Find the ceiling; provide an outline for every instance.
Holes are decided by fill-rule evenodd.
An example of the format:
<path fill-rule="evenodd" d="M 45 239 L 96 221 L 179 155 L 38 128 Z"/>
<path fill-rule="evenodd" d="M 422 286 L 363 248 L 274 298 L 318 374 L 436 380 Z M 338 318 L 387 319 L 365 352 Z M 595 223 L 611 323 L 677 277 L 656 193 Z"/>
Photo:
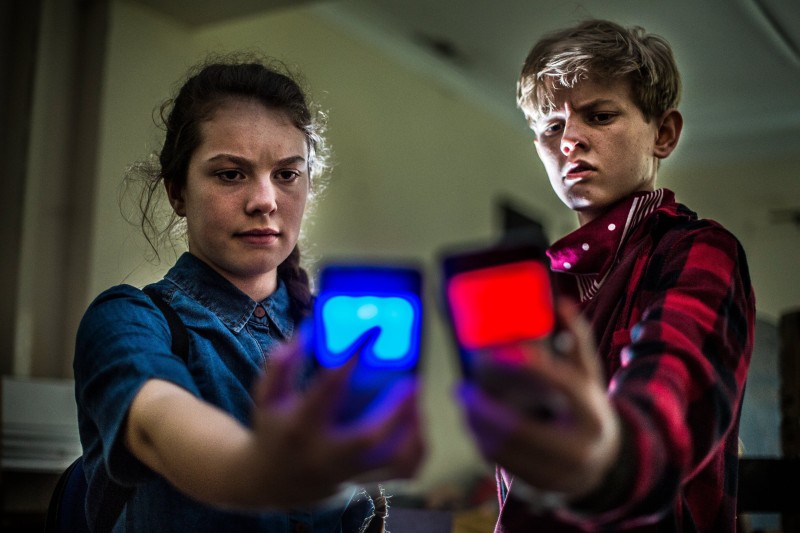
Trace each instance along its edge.
<path fill-rule="evenodd" d="M 217 0 L 137 0 L 195 27 L 272 10 L 304 5 L 349 33 L 470 98 L 503 119 L 523 128 L 524 123 L 514 103 L 515 80 L 532 42 L 545 33 L 589 17 L 609 18 L 626 25 L 639 25 L 671 41 L 683 76 L 683 97 L 681 107 L 686 121 L 681 145 L 673 158 L 684 162 L 735 165 L 746 160 L 768 160 L 800 153 L 800 0 L 582 0 L 315 0 L 226 0 L 223 10 Z M 800 175 L 775 177 L 799 181 Z"/>

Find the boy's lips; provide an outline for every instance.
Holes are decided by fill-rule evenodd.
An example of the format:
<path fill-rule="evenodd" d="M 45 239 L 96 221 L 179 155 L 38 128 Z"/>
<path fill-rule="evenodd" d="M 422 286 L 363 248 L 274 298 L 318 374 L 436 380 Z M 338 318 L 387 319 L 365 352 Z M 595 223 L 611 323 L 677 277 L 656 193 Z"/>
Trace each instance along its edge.
<path fill-rule="evenodd" d="M 564 174 L 564 178 L 567 180 L 581 179 L 596 171 L 595 167 L 584 161 L 578 161 L 572 162 L 567 164 Z"/>

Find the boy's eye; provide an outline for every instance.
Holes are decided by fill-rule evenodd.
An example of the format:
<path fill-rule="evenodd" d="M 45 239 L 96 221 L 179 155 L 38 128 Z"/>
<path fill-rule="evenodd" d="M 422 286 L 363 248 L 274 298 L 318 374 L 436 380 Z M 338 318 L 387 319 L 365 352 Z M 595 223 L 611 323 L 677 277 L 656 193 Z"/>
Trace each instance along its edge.
<path fill-rule="evenodd" d="M 613 118 L 615 114 L 608 112 L 596 112 L 591 117 L 592 122 L 603 124 L 610 122 Z"/>
<path fill-rule="evenodd" d="M 215 173 L 215 175 L 224 181 L 235 181 L 243 179 L 244 175 L 240 171 L 236 170 L 226 170 L 220 171 Z"/>
<path fill-rule="evenodd" d="M 563 128 L 563 124 L 560 122 L 551 122 L 544 124 L 540 131 L 540 135 L 545 136 L 551 136 L 559 133 Z"/>

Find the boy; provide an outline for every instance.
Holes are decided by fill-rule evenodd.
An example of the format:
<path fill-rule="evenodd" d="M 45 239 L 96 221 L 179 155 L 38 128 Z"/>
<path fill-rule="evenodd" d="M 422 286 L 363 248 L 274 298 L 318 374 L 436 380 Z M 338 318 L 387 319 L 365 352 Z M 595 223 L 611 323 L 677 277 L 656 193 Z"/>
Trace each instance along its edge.
<path fill-rule="evenodd" d="M 670 155 L 679 141 L 683 120 L 676 108 L 680 95 L 679 75 L 669 45 L 662 38 L 602 20 L 592 20 L 549 35 L 535 44 L 524 65 L 518 85 L 518 102 L 534 133 L 535 146 L 557 196 L 577 214 L 580 227 L 552 245 L 548 251 L 558 293 L 576 302 L 558 302 L 559 314 L 570 340 L 557 358 L 543 345 L 504 347 L 496 350 L 525 350 L 530 365 L 513 372 L 531 375 L 531 384 L 546 380 L 568 400 L 570 421 L 565 424 L 526 417 L 475 385 L 465 384 L 460 395 L 483 456 L 497 464 L 501 506 L 496 532 L 597 530 L 674 531 L 735 531 L 738 426 L 740 408 L 752 347 L 755 307 L 745 256 L 739 242 L 716 222 L 704 220 L 675 200 L 672 191 L 655 187 L 660 160 Z"/>

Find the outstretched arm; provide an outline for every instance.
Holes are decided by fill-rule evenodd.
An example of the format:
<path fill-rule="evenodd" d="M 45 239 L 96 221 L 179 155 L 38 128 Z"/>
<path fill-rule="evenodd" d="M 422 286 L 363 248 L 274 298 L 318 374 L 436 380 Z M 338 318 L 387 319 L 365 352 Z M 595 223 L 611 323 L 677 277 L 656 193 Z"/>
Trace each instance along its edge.
<path fill-rule="evenodd" d="M 349 368 L 345 367 L 321 374 L 307 391 L 301 393 L 290 387 L 300 355 L 296 344 L 281 347 L 271 358 L 267 371 L 256 385 L 252 429 L 246 428 L 223 411 L 203 401 L 182 388 L 166 381 L 153 379 L 146 382 L 132 402 L 126 423 L 125 442 L 130 451 L 140 460 L 188 495 L 212 505 L 246 509 L 293 506 L 307 504 L 335 494 L 341 484 L 355 477 L 386 479 L 412 476 L 419 465 L 423 452 L 414 383 L 402 383 L 370 413 L 352 425 L 339 428 L 334 422 L 334 399 L 341 396 L 347 384 Z"/>

